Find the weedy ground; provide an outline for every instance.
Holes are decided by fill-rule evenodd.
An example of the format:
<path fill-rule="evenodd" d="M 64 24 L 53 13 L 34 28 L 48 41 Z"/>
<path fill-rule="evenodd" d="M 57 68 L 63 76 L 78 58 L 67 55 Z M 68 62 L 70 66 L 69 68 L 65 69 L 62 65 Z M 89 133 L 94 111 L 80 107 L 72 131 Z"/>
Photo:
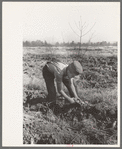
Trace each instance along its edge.
<path fill-rule="evenodd" d="M 25 48 L 23 56 L 23 144 L 86 144 L 117 144 L 118 139 L 117 136 L 117 124 L 118 120 L 117 117 L 118 107 L 117 103 L 118 103 L 117 87 L 118 81 L 117 83 L 118 78 L 117 74 L 118 70 L 117 50 L 115 49 L 90 49 L 80 51 L 76 49 L 68 49 L 66 50 L 58 48 L 54 49 L 48 48 Z M 60 117 L 56 115 L 49 108 L 48 111 L 43 103 L 46 99 L 47 91 L 44 80 L 42 76 L 42 69 L 46 61 L 57 59 L 65 63 L 69 63 L 75 60 L 79 61 L 83 67 L 84 72 L 79 81 L 75 82 L 77 85 L 78 94 L 81 99 L 95 106 L 93 108 L 83 107 L 82 113 L 82 117 L 79 122 L 73 118 L 73 122 L 68 116 Z M 68 93 L 67 89 L 64 87 L 65 91 Z M 75 122 L 75 128 L 73 127 Z M 71 117 L 70 113 L 69 117 Z"/>

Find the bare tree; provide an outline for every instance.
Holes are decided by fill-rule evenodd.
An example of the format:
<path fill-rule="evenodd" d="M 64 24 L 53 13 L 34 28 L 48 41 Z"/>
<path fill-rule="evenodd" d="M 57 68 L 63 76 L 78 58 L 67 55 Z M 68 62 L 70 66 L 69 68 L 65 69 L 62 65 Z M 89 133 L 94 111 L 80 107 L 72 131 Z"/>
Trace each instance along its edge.
<path fill-rule="evenodd" d="M 92 27 L 90 27 L 90 29 L 87 30 L 87 28 L 89 24 L 86 24 L 86 22 L 83 23 L 82 21 L 82 18 L 80 17 L 80 21 L 79 21 L 79 24 L 76 23 L 76 22 L 74 22 L 76 26 L 79 31 L 78 33 L 73 29 L 69 22 L 69 25 L 72 30 L 79 37 L 80 40 L 79 49 L 81 48 L 81 44 L 82 44 L 82 37 L 83 37 L 86 35 L 93 29 L 93 27 L 95 26 L 96 22 L 92 25 Z M 93 35 L 92 35 L 90 40 L 93 38 Z M 87 30 L 87 31 L 86 31 Z"/>

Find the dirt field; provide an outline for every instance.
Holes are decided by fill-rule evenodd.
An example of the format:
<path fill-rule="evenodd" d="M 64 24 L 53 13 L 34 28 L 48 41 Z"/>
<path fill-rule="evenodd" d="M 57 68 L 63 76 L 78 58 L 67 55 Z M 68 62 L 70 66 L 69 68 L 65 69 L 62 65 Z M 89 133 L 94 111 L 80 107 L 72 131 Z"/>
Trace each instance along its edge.
<path fill-rule="evenodd" d="M 59 48 L 57 47 L 53 48 L 45 47 L 43 48 L 24 48 L 23 53 L 23 117 L 23 144 L 68 144 L 87 144 L 117 144 L 117 99 L 118 101 L 117 92 L 117 64 L 117 47 L 91 47 L 80 50 L 73 48 Z M 42 76 L 42 69 L 44 65 L 47 60 L 52 60 L 57 59 L 65 63 L 69 63 L 74 60 L 78 60 L 82 64 L 84 72 L 82 78 L 77 82 L 77 87 L 79 96 L 82 100 L 86 101 L 90 104 L 94 105 L 92 108 L 86 105 L 82 108 L 80 120 L 77 120 L 75 115 L 71 121 L 71 111 L 69 111 L 62 117 L 59 115 L 55 115 L 50 109 L 46 109 L 46 106 L 41 102 L 46 100 L 47 91 L 44 80 Z M 64 91 L 68 93 L 66 87 Z"/>

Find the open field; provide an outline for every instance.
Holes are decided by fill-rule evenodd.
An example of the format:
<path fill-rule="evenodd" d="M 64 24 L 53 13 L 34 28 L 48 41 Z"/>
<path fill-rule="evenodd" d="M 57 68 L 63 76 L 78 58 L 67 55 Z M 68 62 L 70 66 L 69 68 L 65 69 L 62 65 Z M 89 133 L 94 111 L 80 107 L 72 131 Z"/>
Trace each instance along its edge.
<path fill-rule="evenodd" d="M 35 47 L 24 47 L 24 54 L 28 53 L 35 54 L 57 54 L 69 56 L 67 55 L 72 54 L 78 54 L 78 46 L 77 48 L 73 47 L 75 48 L 71 47 L 37 47 L 39 48 Z M 90 47 L 83 47 L 82 46 L 83 52 L 80 53 L 85 53 L 84 51 L 87 51 L 87 53 L 85 54 L 90 55 L 104 55 L 102 56 L 107 55 L 105 56 L 113 55 L 117 55 L 117 47 L 115 46 L 107 46 L 101 47 L 95 46 L 97 47 L 92 47 L 88 46 Z"/>
<path fill-rule="evenodd" d="M 32 48 L 24 48 L 23 53 L 23 116 L 23 144 L 29 144 L 33 143 L 38 144 L 117 144 L 117 102 L 118 98 L 117 93 L 117 71 L 118 73 L 117 66 L 118 65 L 117 58 L 117 47 L 94 47 L 84 48 L 80 51 L 75 48 L 66 48 L 56 47 L 51 48 L 47 47 L 40 48 Z M 44 102 L 47 92 L 44 80 L 42 76 L 42 69 L 44 65 L 47 60 L 57 59 L 65 63 L 69 63 L 74 60 L 78 60 L 82 64 L 84 72 L 80 80 L 76 82 L 79 96 L 83 100 L 94 105 L 94 109 L 84 107 L 83 114 L 79 124 L 76 119 L 75 123 L 78 129 L 73 129 L 73 125 L 67 117 L 62 118 L 56 115 L 49 110 L 46 114 L 43 109 L 45 108 L 41 102 L 43 100 Z M 29 107 L 26 105 L 27 101 L 29 101 Z M 64 91 L 68 93 L 66 87 Z"/>

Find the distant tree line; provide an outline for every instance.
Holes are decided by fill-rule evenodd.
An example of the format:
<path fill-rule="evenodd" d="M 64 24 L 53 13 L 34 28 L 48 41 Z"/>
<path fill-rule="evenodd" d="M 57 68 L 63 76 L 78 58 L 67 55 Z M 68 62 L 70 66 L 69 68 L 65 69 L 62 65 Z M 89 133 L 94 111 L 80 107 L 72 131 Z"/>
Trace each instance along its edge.
<path fill-rule="evenodd" d="M 77 42 L 77 43 L 73 41 L 71 42 L 61 42 L 63 43 L 56 42 L 55 44 L 51 44 L 45 41 L 44 42 L 40 40 L 35 40 L 37 41 L 23 41 L 23 47 L 44 47 L 42 46 L 46 47 L 44 46 L 49 47 L 53 46 L 57 47 L 61 46 L 61 47 L 65 46 L 63 47 L 79 47 L 80 43 L 81 42 Z M 104 41 L 100 42 L 96 42 L 82 43 L 81 47 L 82 46 L 117 46 L 117 42 L 112 43 Z"/>

